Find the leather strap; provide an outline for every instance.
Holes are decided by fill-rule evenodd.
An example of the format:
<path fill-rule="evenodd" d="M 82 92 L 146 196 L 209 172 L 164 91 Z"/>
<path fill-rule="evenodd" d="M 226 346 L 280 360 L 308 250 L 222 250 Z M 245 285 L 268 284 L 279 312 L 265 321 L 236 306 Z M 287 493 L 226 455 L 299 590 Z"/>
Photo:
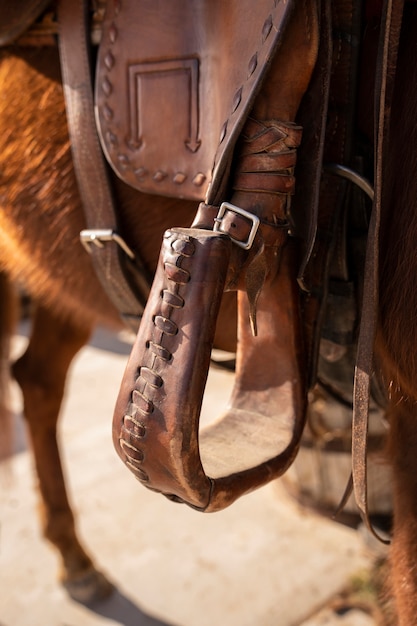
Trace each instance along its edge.
<path fill-rule="evenodd" d="M 379 236 L 382 200 L 384 161 L 387 152 L 386 147 L 389 131 L 391 105 L 404 1 L 400 0 L 385 0 L 383 8 L 383 20 L 381 31 L 376 80 L 375 119 L 375 168 L 374 181 L 375 193 L 369 231 L 365 267 L 364 290 L 358 348 L 357 362 L 355 371 L 352 439 L 352 473 L 355 498 L 362 518 L 370 532 L 384 543 L 389 543 L 378 534 L 370 521 L 367 494 L 367 445 L 369 405 L 373 364 L 373 351 L 377 320 L 378 301 L 379 261 Z"/>
<path fill-rule="evenodd" d="M 350 190 L 347 181 L 330 174 L 323 166 L 330 162 L 352 167 L 354 155 L 352 141 L 354 133 L 358 54 L 361 23 L 359 3 L 354 0 L 342 0 L 330 3 L 326 0 L 322 4 L 322 28 L 319 59 L 312 84 L 302 105 L 299 119 L 305 129 L 306 143 L 302 143 L 300 158 L 297 167 L 297 186 L 292 213 L 295 224 L 292 229 L 295 234 L 302 235 L 306 246 L 302 260 L 298 280 L 302 288 L 303 312 L 310 388 L 316 383 L 319 352 L 328 298 L 329 281 L 334 272 L 334 250 L 339 242 L 337 234 L 343 219 L 347 195 Z M 322 117 L 323 109 L 325 113 L 325 130 Z"/>
<path fill-rule="evenodd" d="M 61 0 L 58 5 L 59 37 L 59 44 L 64 92 L 66 104 L 68 125 L 75 171 L 84 208 L 88 231 L 83 233 L 84 243 L 89 249 L 96 272 L 104 288 L 126 324 L 136 332 L 149 292 L 149 281 L 141 261 L 124 243 L 117 231 L 117 225 L 112 194 L 105 163 L 100 146 L 95 125 L 91 70 L 87 41 L 89 41 L 87 22 L 88 0 Z"/>

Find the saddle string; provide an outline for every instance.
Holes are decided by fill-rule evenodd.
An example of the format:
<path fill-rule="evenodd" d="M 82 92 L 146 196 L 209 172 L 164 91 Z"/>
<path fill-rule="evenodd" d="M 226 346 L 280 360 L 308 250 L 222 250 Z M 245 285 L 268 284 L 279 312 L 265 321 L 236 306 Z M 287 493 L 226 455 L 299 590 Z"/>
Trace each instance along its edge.
<path fill-rule="evenodd" d="M 382 179 L 384 166 L 385 148 L 388 137 L 391 107 L 404 0 L 385 0 L 383 8 L 383 22 L 381 30 L 376 77 L 375 102 L 375 162 L 374 169 L 375 191 L 366 252 L 363 299 L 354 382 L 354 399 L 352 433 L 352 481 L 355 498 L 362 519 L 368 529 L 374 536 L 385 544 L 390 542 L 378 534 L 371 522 L 369 512 L 367 492 L 367 447 L 370 389 L 373 364 L 373 352 L 377 318 L 378 291 L 379 239 L 382 197 Z"/>
<path fill-rule="evenodd" d="M 88 228 L 81 233 L 81 242 L 90 253 L 95 270 L 107 293 L 127 326 L 136 332 L 150 289 L 150 278 L 137 254 L 132 251 L 117 232 L 117 219 L 105 161 L 99 142 L 95 124 L 93 94 L 91 80 L 92 73 L 90 63 L 88 44 L 88 0 L 61 0 L 58 4 L 59 45 L 64 92 L 74 166 Z"/>

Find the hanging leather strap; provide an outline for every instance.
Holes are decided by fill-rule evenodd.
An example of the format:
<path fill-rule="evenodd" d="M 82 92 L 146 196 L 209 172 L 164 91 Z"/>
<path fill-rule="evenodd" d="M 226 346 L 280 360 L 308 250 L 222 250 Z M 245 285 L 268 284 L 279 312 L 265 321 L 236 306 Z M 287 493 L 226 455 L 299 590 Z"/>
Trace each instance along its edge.
<path fill-rule="evenodd" d="M 128 247 L 117 231 L 116 216 L 106 166 L 99 142 L 95 124 L 92 83 L 92 74 L 87 43 L 89 39 L 87 24 L 88 6 L 87 0 L 61 0 L 58 5 L 59 41 L 62 75 L 67 114 L 68 125 L 75 171 L 85 214 L 88 229 L 81 232 L 81 241 L 91 254 L 94 267 L 101 283 L 126 324 L 136 331 L 150 290 L 149 281 L 143 266 L 136 254 Z"/>
<path fill-rule="evenodd" d="M 382 181 L 388 136 L 391 106 L 404 0 L 385 0 L 384 4 L 376 79 L 375 100 L 375 164 L 374 169 L 375 193 L 369 231 L 365 266 L 364 289 L 354 388 L 354 401 L 352 435 L 352 473 L 354 494 L 362 518 L 370 532 L 384 543 L 389 543 L 380 537 L 370 522 L 367 495 L 367 442 L 370 390 L 373 362 L 373 351 L 377 319 L 378 295 L 379 238 L 382 196 Z"/>

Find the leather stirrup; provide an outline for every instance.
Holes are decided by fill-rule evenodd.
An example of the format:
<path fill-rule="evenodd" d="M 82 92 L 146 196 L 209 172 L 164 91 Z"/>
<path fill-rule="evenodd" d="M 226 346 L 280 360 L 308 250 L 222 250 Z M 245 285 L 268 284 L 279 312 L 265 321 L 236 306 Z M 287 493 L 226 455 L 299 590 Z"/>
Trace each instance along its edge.
<path fill-rule="evenodd" d="M 144 485 L 205 512 L 220 510 L 242 495 L 281 475 L 289 466 L 296 455 L 304 425 L 306 402 L 301 325 L 298 310 L 297 267 L 283 212 L 280 219 L 276 214 L 277 207 L 284 207 L 294 185 L 292 170 L 295 149 L 300 139 L 300 129 L 290 124 L 262 124 L 249 120 L 245 129 L 248 135 L 241 150 L 232 199 L 238 205 L 223 203 L 216 218 L 218 208 L 202 204 L 192 229 L 172 229 L 166 233 L 152 290 L 123 380 L 114 415 L 113 433 L 116 450 L 127 466 Z M 236 379 L 229 408 L 221 418 L 199 433 L 199 414 L 208 371 L 217 315 L 224 287 L 238 287 L 238 313 L 239 320 Z M 268 178 L 275 186 L 267 192 L 256 191 L 256 182 L 268 177 L 272 159 L 284 172 Z M 259 217 L 247 212 L 251 206 L 263 208 Z M 197 227 L 210 228 L 214 224 L 214 232 Z"/>

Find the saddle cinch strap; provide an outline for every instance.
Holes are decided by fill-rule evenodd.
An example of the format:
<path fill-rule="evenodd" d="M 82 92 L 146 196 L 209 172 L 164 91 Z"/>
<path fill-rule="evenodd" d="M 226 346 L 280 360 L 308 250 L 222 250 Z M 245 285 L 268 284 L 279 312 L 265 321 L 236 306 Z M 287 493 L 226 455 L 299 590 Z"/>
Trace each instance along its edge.
<path fill-rule="evenodd" d="M 201 204 L 192 229 L 175 228 L 166 232 L 154 284 L 125 374 L 116 407 L 113 424 L 114 444 L 123 461 L 141 482 L 152 489 L 204 511 L 220 510 L 242 495 L 282 474 L 295 457 L 303 428 L 306 404 L 301 332 L 296 283 L 296 264 L 288 234 L 287 214 L 294 183 L 295 151 L 301 136 L 301 129 L 295 125 L 276 122 L 260 123 L 249 119 L 238 147 L 231 202 L 218 207 Z M 236 378 L 229 408 L 219 420 L 199 432 L 199 415 L 208 371 L 217 315 L 224 288 L 237 288 L 239 321 Z"/>

